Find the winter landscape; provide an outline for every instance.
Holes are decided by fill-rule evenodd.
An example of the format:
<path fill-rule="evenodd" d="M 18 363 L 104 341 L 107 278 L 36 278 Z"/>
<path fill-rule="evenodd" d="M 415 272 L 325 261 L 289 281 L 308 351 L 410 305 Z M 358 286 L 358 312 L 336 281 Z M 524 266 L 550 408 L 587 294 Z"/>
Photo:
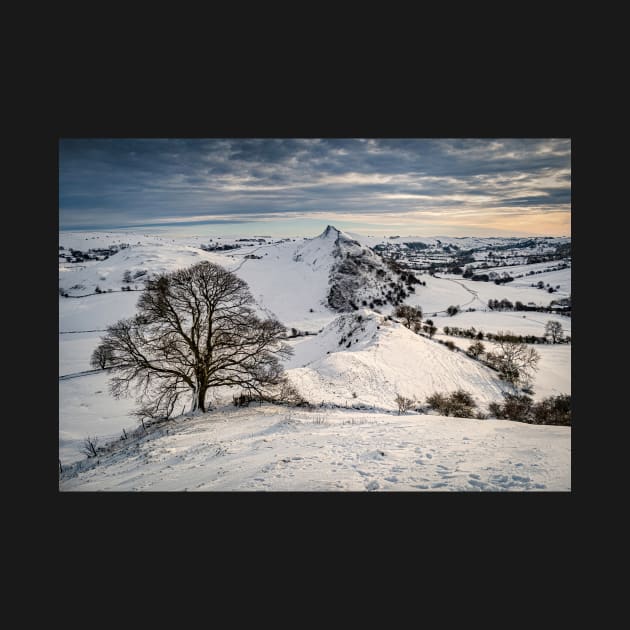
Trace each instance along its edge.
<path fill-rule="evenodd" d="M 198 141 L 225 171 L 206 169 L 205 209 L 224 202 L 225 215 L 187 211 L 185 222 L 168 209 L 168 221 L 148 215 L 132 224 L 133 208 L 117 213 L 125 199 L 159 199 L 204 185 L 186 181 L 178 172 L 206 157 L 193 142 L 67 140 L 60 144 L 59 312 L 59 490 L 64 491 L 571 491 L 571 306 L 570 145 L 569 141 L 481 141 L 437 142 L 430 157 L 457 154 L 438 174 L 412 174 L 413 151 L 429 153 L 428 144 L 405 144 L 401 154 L 395 142 L 325 140 L 328 153 L 313 155 L 317 141 Z M 299 215 L 281 205 L 297 190 L 324 205 L 324 188 L 338 212 L 312 209 Z M 502 201 L 483 202 L 507 223 L 474 223 L 483 213 L 475 187 L 502 191 Z M 151 180 L 162 177 L 162 186 L 142 185 L 135 157 L 162 155 Z M 349 200 L 349 188 L 362 199 L 399 195 L 395 215 L 366 201 L 360 214 Z M 384 185 L 396 182 L 396 193 L 371 188 L 384 153 L 397 170 Z M 288 184 L 300 159 L 324 177 L 321 187 L 299 180 L 293 188 Z M 248 215 L 242 204 L 249 194 L 259 207 L 268 194 L 275 211 Z M 111 171 L 94 167 L 124 154 L 114 196 Z M 474 209 L 460 216 L 468 198 L 441 187 L 467 185 Z M 79 187 L 84 162 L 95 179 L 88 194 Z M 351 175 L 340 175 L 321 157 L 330 155 Z M 422 181 L 446 180 L 432 193 L 420 190 Z M 100 200 L 93 211 L 82 203 L 89 195 Z M 547 216 L 562 214 L 567 223 L 545 222 Z M 356 165 L 343 162 L 356 154 L 362 156 Z M 369 177 L 358 164 L 371 164 Z M 534 223 L 524 230 L 526 212 Z"/>

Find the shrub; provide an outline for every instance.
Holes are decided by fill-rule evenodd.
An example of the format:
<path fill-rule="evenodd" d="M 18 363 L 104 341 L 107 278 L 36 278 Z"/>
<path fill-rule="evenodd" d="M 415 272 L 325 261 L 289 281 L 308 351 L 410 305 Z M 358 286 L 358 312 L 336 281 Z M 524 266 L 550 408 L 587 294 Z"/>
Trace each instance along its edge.
<path fill-rule="evenodd" d="M 448 340 L 443 344 L 450 350 L 454 351 L 456 348 L 456 346 L 453 341 L 449 340 Z"/>
<path fill-rule="evenodd" d="M 493 402 L 488 407 L 490 415 L 497 418 L 536 424 L 571 426 L 571 396 L 565 394 L 548 397 L 535 404 L 528 395 L 504 393 L 504 404 Z"/>
<path fill-rule="evenodd" d="M 502 408 L 502 417 L 509 420 L 527 422 L 531 422 L 530 415 L 533 403 L 532 397 L 522 394 L 518 394 L 504 393 L 504 402 Z"/>
<path fill-rule="evenodd" d="M 88 436 L 83 442 L 82 449 L 83 453 L 87 455 L 87 457 L 96 457 L 98 454 L 97 450 L 98 448 L 98 440 L 96 437 L 92 437 Z"/>
<path fill-rule="evenodd" d="M 427 398 L 427 403 L 430 408 L 435 410 L 442 415 L 458 417 L 466 417 L 470 418 L 474 417 L 476 404 L 470 393 L 462 389 L 459 389 L 447 395 L 436 392 Z"/>
<path fill-rule="evenodd" d="M 311 406 L 310 402 L 303 397 L 296 387 L 286 380 L 283 380 L 280 386 L 279 391 L 272 399 L 273 402 L 286 404 L 294 406 L 305 407 L 309 407 Z"/>
<path fill-rule="evenodd" d="M 458 306 L 450 305 L 447 309 L 447 313 L 449 316 L 453 316 L 457 314 L 459 311 L 460 310 Z"/>
<path fill-rule="evenodd" d="M 470 418 L 474 416 L 474 408 L 476 404 L 471 395 L 466 390 L 459 389 L 451 394 L 449 400 L 453 416 L 458 417 L 466 417 Z"/>
<path fill-rule="evenodd" d="M 401 305 L 396 308 L 394 313 L 396 317 L 403 319 L 403 323 L 407 328 L 411 328 L 415 323 L 420 323 L 423 315 L 420 307 L 415 307 L 407 305 Z"/>
<path fill-rule="evenodd" d="M 257 393 L 245 390 L 238 396 L 233 396 L 234 404 L 238 406 L 237 401 L 242 405 L 246 407 L 249 402 L 270 402 L 278 404 L 284 404 L 292 406 L 305 407 L 312 407 L 311 403 L 303 397 L 296 387 L 283 377 L 280 382 L 265 392 Z"/>
<path fill-rule="evenodd" d="M 541 424 L 567 426 L 571 426 L 571 396 L 564 394 L 563 395 L 551 396 L 532 406 L 532 422 L 536 424 Z"/>
<path fill-rule="evenodd" d="M 430 408 L 439 411 L 446 409 L 447 405 L 447 401 L 446 397 L 442 394 L 436 392 L 428 397 L 427 398 L 427 403 Z"/>
<path fill-rule="evenodd" d="M 491 402 L 488 406 L 488 411 L 491 417 L 499 418 L 503 418 L 503 413 L 501 404 L 497 402 Z"/>
<path fill-rule="evenodd" d="M 252 402 L 253 398 L 251 394 L 243 390 L 239 395 L 233 395 L 233 402 L 234 406 L 239 407 L 243 406 L 246 407 Z"/>
<path fill-rule="evenodd" d="M 459 389 L 452 393 L 450 398 L 453 404 L 465 406 L 475 406 L 475 403 L 470 393 L 462 389 Z"/>
<path fill-rule="evenodd" d="M 485 348 L 484 344 L 480 341 L 476 341 L 470 345 L 466 352 L 470 356 L 475 359 L 485 352 Z"/>
<path fill-rule="evenodd" d="M 413 407 L 416 401 L 412 398 L 408 398 L 398 393 L 396 393 L 395 401 L 398 407 L 398 415 L 400 415 Z"/>

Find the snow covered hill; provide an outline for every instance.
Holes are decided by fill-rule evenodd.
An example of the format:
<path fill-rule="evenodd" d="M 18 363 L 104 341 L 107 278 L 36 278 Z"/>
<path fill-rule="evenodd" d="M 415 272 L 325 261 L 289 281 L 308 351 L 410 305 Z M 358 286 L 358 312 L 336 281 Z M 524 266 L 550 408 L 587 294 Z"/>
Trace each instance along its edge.
<path fill-rule="evenodd" d="M 504 298 L 544 305 L 552 299 L 571 296 L 571 270 L 552 262 L 498 268 L 524 275 L 505 285 L 473 281 L 441 270 L 431 276 L 421 267 L 416 273 L 421 285 L 370 248 L 381 243 L 424 242 L 437 260 L 450 245 L 464 248 L 512 247 L 519 239 L 361 237 L 329 226 L 315 238 L 170 238 L 130 232 L 60 233 L 59 286 L 69 297 L 59 297 L 59 455 L 66 472 L 60 481 L 61 490 L 297 489 L 388 489 L 505 490 L 570 489 L 570 428 L 533 426 L 508 421 L 455 419 L 421 414 L 392 415 L 397 392 L 423 403 L 431 393 L 467 389 L 484 413 L 506 387 L 493 370 L 436 342 L 440 338 L 466 350 L 470 340 L 442 335 L 443 326 L 474 327 L 489 332 L 505 330 L 542 336 L 546 322 L 561 315 L 488 311 L 487 300 Z M 260 314 L 277 317 L 287 327 L 318 334 L 290 339 L 295 354 L 285 363 L 288 377 L 307 400 L 320 407 L 310 410 L 264 405 L 239 410 L 228 406 L 233 392 L 213 391 L 213 404 L 218 410 L 204 416 L 181 416 L 165 428 L 98 459 L 80 462 L 83 438 L 99 435 L 101 445 L 138 425 L 132 414 L 133 399 L 114 400 L 108 392 L 107 372 L 88 373 L 90 356 L 106 326 L 132 314 L 146 278 L 205 260 L 220 265 L 247 281 Z M 542 356 L 535 382 L 535 398 L 571 391 L 571 345 L 536 346 Z M 422 307 L 424 318 L 432 318 L 439 330 L 432 341 L 387 318 L 398 301 Z M 70 262 L 73 252 L 93 252 L 81 262 Z M 449 305 L 459 305 L 463 312 L 449 318 L 445 312 Z M 530 251 L 545 251 L 546 241 L 540 238 Z M 477 253 L 476 265 L 488 259 L 489 249 Z M 561 317 L 565 333 L 571 334 L 571 318 Z M 206 251 L 209 245 L 229 248 Z M 545 289 L 530 286 L 543 280 Z"/>
<path fill-rule="evenodd" d="M 426 397 L 436 392 L 448 392 L 461 388 L 468 390 L 480 406 L 486 406 L 489 402 L 501 400 L 505 384 L 500 381 L 495 372 L 461 353 L 455 353 L 437 342 L 415 334 L 400 324 L 368 310 L 363 309 L 355 313 L 342 314 L 315 337 L 302 339 L 294 348 L 294 355 L 286 364 L 289 377 L 306 399 L 315 404 L 326 403 L 349 406 L 358 403 L 385 410 L 396 410 L 395 395 L 399 393 L 424 403 Z"/>
<path fill-rule="evenodd" d="M 99 291 L 120 291 L 125 287 L 141 290 L 144 286 L 144 281 L 150 276 L 169 272 L 184 268 L 205 260 L 228 267 L 231 261 L 221 254 L 206 252 L 192 246 L 170 243 L 156 239 L 152 241 L 130 244 L 104 260 L 92 260 L 77 264 L 60 264 L 59 288 L 70 296 L 78 296 L 92 294 Z"/>
<path fill-rule="evenodd" d="M 201 416 L 183 417 L 149 431 L 149 435 L 120 442 L 113 451 L 65 468 L 58 485 L 61 491 L 379 491 L 566 491 L 571 490 L 571 430 L 567 427 L 529 425 L 511 421 L 461 419 L 411 413 L 401 416 L 348 409 L 316 409 L 311 411 L 268 405 L 245 408 L 223 408 Z"/>
<path fill-rule="evenodd" d="M 332 226 L 328 226 L 319 239 L 334 241 L 332 252 L 335 260 L 330 269 L 327 304 L 336 311 L 351 311 L 363 306 L 371 305 L 370 308 L 399 304 L 406 295 L 401 273 L 397 272 L 377 254 Z"/>
<path fill-rule="evenodd" d="M 238 265 L 226 266 L 248 283 L 257 302 L 266 313 L 272 313 L 286 325 L 302 330 L 317 331 L 330 322 L 335 316 L 335 311 L 349 311 L 363 302 L 378 301 L 373 306 L 386 306 L 387 294 L 393 296 L 404 288 L 398 274 L 392 271 L 380 256 L 332 226 L 328 226 L 317 238 L 289 241 L 256 247 L 241 254 L 232 254 L 242 259 Z"/>

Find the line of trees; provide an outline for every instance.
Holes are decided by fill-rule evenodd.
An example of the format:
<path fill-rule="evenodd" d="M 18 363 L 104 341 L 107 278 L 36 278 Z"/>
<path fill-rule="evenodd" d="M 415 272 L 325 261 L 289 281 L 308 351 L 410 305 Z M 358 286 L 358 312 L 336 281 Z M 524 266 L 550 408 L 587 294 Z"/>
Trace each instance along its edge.
<path fill-rule="evenodd" d="M 509 300 L 504 298 L 500 300 L 491 298 L 488 302 L 488 308 L 493 311 L 528 311 L 548 313 L 559 312 L 571 316 L 571 298 L 564 298 L 557 300 L 552 300 L 548 306 L 536 306 L 526 305 L 517 300 L 513 303 Z"/>
<path fill-rule="evenodd" d="M 571 395 L 564 394 L 548 397 L 537 403 L 529 396 L 523 394 L 509 393 L 505 392 L 503 403 L 490 402 L 489 409 L 490 415 L 499 419 L 505 419 L 533 424 L 571 426 Z"/>
<path fill-rule="evenodd" d="M 481 330 L 471 327 L 466 329 L 453 326 L 446 326 L 442 329 L 445 335 L 475 339 L 480 341 L 484 339 L 497 342 L 506 340 L 529 344 L 564 343 L 571 343 L 571 336 L 565 336 L 561 322 L 554 320 L 550 320 L 545 327 L 545 332 L 544 336 L 529 335 L 516 335 L 510 332 L 505 333 L 501 331 L 495 334 L 491 333 L 485 333 Z"/>
<path fill-rule="evenodd" d="M 548 397 L 536 403 L 528 395 L 517 393 L 503 392 L 503 402 L 491 402 L 488 406 L 488 415 L 484 414 L 478 407 L 477 403 L 469 392 L 460 388 L 449 393 L 435 392 L 426 398 L 426 407 L 422 407 L 418 401 L 412 398 L 397 394 L 396 400 L 399 416 L 412 408 L 425 413 L 427 408 L 436 412 L 441 415 L 462 418 L 470 418 L 485 419 L 489 417 L 535 424 L 571 426 L 571 395 L 563 394 Z"/>

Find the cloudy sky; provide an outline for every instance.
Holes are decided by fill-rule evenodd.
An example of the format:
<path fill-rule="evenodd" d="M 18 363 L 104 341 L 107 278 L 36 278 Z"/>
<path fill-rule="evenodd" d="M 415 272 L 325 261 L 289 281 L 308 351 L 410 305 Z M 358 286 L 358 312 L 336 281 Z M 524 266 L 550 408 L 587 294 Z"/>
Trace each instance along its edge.
<path fill-rule="evenodd" d="M 61 139 L 59 146 L 59 229 L 109 229 L 130 228 L 175 235 L 212 234 L 316 235 L 329 223 L 345 230 L 366 234 L 435 235 L 571 235 L 571 162 L 570 139 Z"/>

